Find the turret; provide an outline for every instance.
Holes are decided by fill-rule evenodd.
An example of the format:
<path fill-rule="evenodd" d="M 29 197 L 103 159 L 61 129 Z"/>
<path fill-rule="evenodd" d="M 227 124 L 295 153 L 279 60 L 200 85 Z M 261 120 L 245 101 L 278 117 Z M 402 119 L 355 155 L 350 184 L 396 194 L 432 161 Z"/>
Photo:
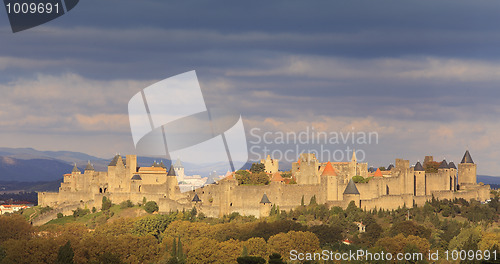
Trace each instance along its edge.
<path fill-rule="evenodd" d="M 357 207 L 358 205 L 361 209 L 361 205 L 360 194 L 354 182 L 351 178 L 346 187 L 343 194 L 343 198 L 345 205 L 346 208 L 350 202 L 353 201 L 354 201 Z"/>
<path fill-rule="evenodd" d="M 259 201 L 260 206 L 260 210 L 259 211 L 260 217 L 268 217 L 270 214 L 271 208 L 272 206 L 270 201 L 267 195 L 264 193 L 262 197 L 260 203 Z"/>
<path fill-rule="evenodd" d="M 179 182 L 184 180 L 185 174 L 184 170 L 184 166 L 182 164 L 181 160 L 178 158 L 174 165 L 174 169 L 177 176 Z"/>
<path fill-rule="evenodd" d="M 85 169 L 85 173 L 89 172 L 93 172 L 94 171 L 94 167 L 93 166 L 90 162 L 89 160 L 88 163 Z"/>
<path fill-rule="evenodd" d="M 81 172 L 77 167 L 75 162 L 73 169 L 72 168 L 72 173 L 73 175 L 77 174 L 81 174 Z"/>
<path fill-rule="evenodd" d="M 173 200 L 175 200 L 176 194 L 176 187 L 178 186 L 178 182 L 173 165 L 172 165 L 169 170 L 167 174 L 166 180 L 167 184 L 167 193 L 169 198 Z"/>
<path fill-rule="evenodd" d="M 420 162 L 417 162 L 414 168 L 414 184 L 415 182 L 414 189 L 414 195 L 417 196 L 424 196 L 426 193 L 426 186 L 425 171 L 423 167 Z"/>
<path fill-rule="evenodd" d="M 331 201 L 338 200 L 339 200 L 338 194 L 338 190 L 339 178 L 337 174 L 330 161 L 328 161 L 321 175 L 321 183 L 327 186 L 326 187 L 327 200 Z"/>
<path fill-rule="evenodd" d="M 474 163 L 468 150 L 466 150 L 461 162 L 458 166 L 458 189 L 462 189 L 466 188 L 466 185 L 476 184 L 477 183 L 476 166 Z"/>
<path fill-rule="evenodd" d="M 438 181 L 433 183 L 432 189 L 435 190 L 435 189 L 442 190 L 451 190 L 452 182 L 451 184 L 452 179 L 450 173 L 449 165 L 445 159 L 439 164 L 438 171 L 439 179 Z"/>

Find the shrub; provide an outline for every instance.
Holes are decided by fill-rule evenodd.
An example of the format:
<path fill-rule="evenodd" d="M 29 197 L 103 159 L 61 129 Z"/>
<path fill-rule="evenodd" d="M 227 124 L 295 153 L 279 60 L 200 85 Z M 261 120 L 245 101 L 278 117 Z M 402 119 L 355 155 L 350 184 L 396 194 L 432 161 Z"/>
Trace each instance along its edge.
<path fill-rule="evenodd" d="M 76 217 L 81 217 L 90 213 L 90 210 L 89 209 L 85 209 L 77 208 L 77 209 L 73 211 L 73 216 Z"/>
<path fill-rule="evenodd" d="M 128 201 L 125 201 L 121 203 L 120 204 L 120 208 L 123 209 L 127 208 L 132 207 L 134 206 L 132 202 L 130 200 L 126 200 Z"/>
<path fill-rule="evenodd" d="M 145 211 L 149 213 L 154 213 L 152 212 L 158 211 L 159 208 L 156 202 L 154 201 L 150 201 L 146 202 L 146 203 L 144 207 Z"/>
<path fill-rule="evenodd" d="M 40 214 L 43 214 L 52 210 L 54 209 L 48 206 L 45 207 L 41 207 L 40 210 Z"/>
<path fill-rule="evenodd" d="M 243 256 L 237 258 L 237 263 L 240 264 L 265 264 L 266 262 L 266 260 L 264 258 L 256 256 Z"/>
<path fill-rule="evenodd" d="M 109 200 L 105 195 L 102 199 L 102 205 L 101 210 L 107 210 L 111 208 L 112 204 L 111 200 Z"/>
<path fill-rule="evenodd" d="M 64 215 L 60 212 L 58 213 L 57 214 L 57 218 L 62 218 Z"/>

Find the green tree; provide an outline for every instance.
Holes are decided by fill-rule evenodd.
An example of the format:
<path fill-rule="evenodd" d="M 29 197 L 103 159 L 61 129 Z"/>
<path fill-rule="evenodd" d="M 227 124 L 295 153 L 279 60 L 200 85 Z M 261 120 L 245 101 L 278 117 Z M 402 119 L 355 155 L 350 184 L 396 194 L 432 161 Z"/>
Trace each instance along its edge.
<path fill-rule="evenodd" d="M 120 264 L 124 263 L 120 258 L 118 254 L 110 253 L 112 252 L 105 252 L 103 253 L 98 255 L 96 260 L 89 263 L 96 264 Z"/>
<path fill-rule="evenodd" d="M 177 256 L 177 245 L 176 238 L 173 238 L 173 244 L 172 248 L 171 255 L 172 258 L 176 258 Z"/>
<path fill-rule="evenodd" d="M 241 256 L 244 257 L 248 256 L 248 250 L 246 246 L 243 246 L 242 252 Z"/>
<path fill-rule="evenodd" d="M 182 244 L 180 237 L 176 240 L 174 237 L 172 247 L 171 256 L 168 262 L 166 263 L 171 264 L 184 264 L 186 261 L 186 256 L 183 251 Z"/>
<path fill-rule="evenodd" d="M 192 219 L 194 219 L 198 213 L 197 212 L 196 206 L 195 208 L 194 206 L 190 212 L 191 218 Z"/>
<path fill-rule="evenodd" d="M 32 226 L 20 215 L 11 215 L 7 216 L 3 215 L 5 216 L 0 216 L 0 246 L 5 241 L 11 239 L 15 239 L 17 240 L 30 238 L 33 231 Z"/>
<path fill-rule="evenodd" d="M 103 196 L 102 201 L 102 205 L 101 210 L 109 210 L 111 208 L 112 204 L 111 200 L 110 200 L 105 196 Z"/>
<path fill-rule="evenodd" d="M 6 257 L 6 253 L 5 249 L 1 246 L 0 247 L 0 264 L 5 257 Z"/>
<path fill-rule="evenodd" d="M 365 182 L 365 178 L 362 176 L 356 175 L 358 176 L 353 176 L 352 179 L 355 183 L 361 183 Z"/>
<path fill-rule="evenodd" d="M 324 225 L 315 225 L 308 228 L 307 230 L 313 233 L 318 237 L 321 246 L 322 245 L 338 243 L 343 237 L 342 232 L 342 228 L 341 228 L 337 226 L 331 226 L 323 224 Z"/>
<path fill-rule="evenodd" d="M 406 236 L 411 235 L 418 236 L 420 237 L 429 239 L 431 235 L 431 230 L 426 228 L 425 227 L 418 224 L 413 221 L 404 221 L 400 222 L 394 223 L 390 230 L 390 235 L 394 236 L 401 233 L 402 234 Z"/>
<path fill-rule="evenodd" d="M 462 229 L 460 233 L 450 241 L 449 245 L 449 249 L 452 250 L 467 250 L 475 248 L 477 248 L 477 244 L 480 242 L 481 238 L 481 228 L 479 227 L 473 227 L 469 228 L 466 228 Z"/>
<path fill-rule="evenodd" d="M 129 200 L 125 201 L 124 200 L 121 204 L 120 202 L 120 208 L 122 209 L 129 208 L 134 206 L 132 202 Z"/>
<path fill-rule="evenodd" d="M 278 253 L 272 253 L 269 257 L 269 259 L 268 263 L 271 264 L 286 264 L 282 258 L 282 256 Z"/>
<path fill-rule="evenodd" d="M 159 210 L 159 208 L 156 202 L 154 201 L 149 201 L 145 204 L 144 209 L 146 212 L 151 213 L 155 212 Z"/>
<path fill-rule="evenodd" d="M 73 215 L 76 219 L 76 217 L 81 217 L 86 215 L 90 213 L 90 210 L 88 209 L 77 208 L 77 209 L 73 211 Z"/>
<path fill-rule="evenodd" d="M 157 238 L 159 238 L 161 233 L 164 231 L 171 220 L 169 216 L 159 215 L 149 215 L 136 221 L 135 221 L 133 225 L 133 229 L 132 233 L 141 236 L 148 235 L 152 235 Z"/>
<path fill-rule="evenodd" d="M 250 174 L 248 171 L 244 170 L 239 170 L 235 172 L 235 177 L 238 182 L 238 184 L 242 185 L 246 184 L 250 184 L 251 181 Z"/>
<path fill-rule="evenodd" d="M 255 173 L 265 172 L 265 165 L 261 163 L 254 163 L 251 165 L 250 172 Z"/>
<path fill-rule="evenodd" d="M 57 258 L 57 264 L 72 264 L 74 263 L 73 258 L 74 260 L 74 253 L 69 240 L 67 243 L 59 248 L 59 250 Z"/>
<path fill-rule="evenodd" d="M 183 260 L 185 259 L 185 255 L 184 255 L 182 243 L 180 237 L 178 239 L 177 247 L 178 245 L 177 253 L 177 257 L 179 260 Z"/>
<path fill-rule="evenodd" d="M 318 205 L 317 204 L 316 197 L 317 196 L 313 195 L 310 200 L 310 201 L 309 205 L 312 206 Z"/>
<path fill-rule="evenodd" d="M 250 184 L 259 185 L 265 185 L 269 184 L 270 180 L 269 176 L 264 172 L 255 172 L 257 173 L 252 173 L 250 176 Z"/>
<path fill-rule="evenodd" d="M 265 264 L 266 262 L 266 260 L 264 258 L 256 256 L 243 256 L 237 258 L 237 263 L 240 264 Z"/>

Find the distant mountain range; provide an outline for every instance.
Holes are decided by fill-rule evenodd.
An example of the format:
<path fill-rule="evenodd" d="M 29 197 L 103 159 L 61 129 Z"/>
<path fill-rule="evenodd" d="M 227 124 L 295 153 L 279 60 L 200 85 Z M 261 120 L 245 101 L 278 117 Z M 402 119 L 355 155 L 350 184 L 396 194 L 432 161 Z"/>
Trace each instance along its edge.
<path fill-rule="evenodd" d="M 477 183 L 482 182 L 486 184 L 500 184 L 500 177 L 496 176 L 495 176 L 477 175 Z"/>
<path fill-rule="evenodd" d="M 37 182 L 41 182 L 54 181 L 62 179 L 62 175 L 71 171 L 75 162 L 78 167 L 84 168 L 89 160 L 95 164 L 96 169 L 104 169 L 106 160 L 92 156 L 83 153 L 66 151 L 40 151 L 30 148 L 0 148 L 0 181 Z"/>
<path fill-rule="evenodd" d="M 30 148 L 0 148 L 0 182 L 49 182 L 60 181 L 65 173 L 70 173 L 75 163 L 79 169 L 83 171 L 89 160 L 97 171 L 106 171 L 108 165 L 113 158 L 105 159 L 78 152 L 64 151 L 41 151 Z M 183 162 L 187 175 L 197 175 L 207 176 L 211 171 L 216 171 L 220 174 L 226 174 L 226 164 L 222 162 L 214 164 L 192 164 Z M 151 166 L 155 160 L 158 162 L 163 161 L 165 166 L 170 167 L 172 161 L 156 157 L 138 157 L 138 166 Z M 242 169 L 249 169 L 252 163 L 247 163 Z"/>

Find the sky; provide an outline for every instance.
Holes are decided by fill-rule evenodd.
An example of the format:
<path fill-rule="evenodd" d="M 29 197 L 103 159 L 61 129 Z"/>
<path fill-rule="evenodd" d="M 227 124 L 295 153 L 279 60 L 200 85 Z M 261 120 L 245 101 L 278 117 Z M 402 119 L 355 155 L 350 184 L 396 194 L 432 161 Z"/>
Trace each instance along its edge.
<path fill-rule="evenodd" d="M 0 11 L 0 147 L 31 147 L 41 150 L 63 150 L 78 151 L 104 158 L 135 152 L 127 111 L 128 101 L 145 87 L 171 76 L 195 70 L 207 105 L 228 105 L 243 117 L 251 160 L 263 157 L 264 147 L 289 153 L 295 161 L 300 151 L 309 149 L 334 151 L 355 148 L 369 166 L 387 166 L 397 158 L 409 159 L 412 165 L 428 155 L 458 163 L 467 148 L 478 165 L 478 174 L 500 175 L 500 103 L 500 28 L 500 2 L 496 1 L 255 1 L 222 1 L 84 0 L 65 15 L 44 25 L 13 34 L 5 10 Z M 377 133 L 377 139 L 370 142 L 315 143 L 312 139 L 304 143 L 279 141 L 280 133 L 299 133 L 306 131 L 325 132 L 331 140 L 334 135 Z M 327 156 L 320 161 L 341 161 L 340 157 Z"/>

